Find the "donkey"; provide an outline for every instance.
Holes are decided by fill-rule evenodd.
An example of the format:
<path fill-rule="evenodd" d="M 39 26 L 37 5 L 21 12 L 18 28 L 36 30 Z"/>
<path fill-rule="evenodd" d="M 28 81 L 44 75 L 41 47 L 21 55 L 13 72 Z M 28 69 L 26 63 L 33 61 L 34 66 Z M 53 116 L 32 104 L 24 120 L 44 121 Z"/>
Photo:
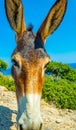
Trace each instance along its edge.
<path fill-rule="evenodd" d="M 44 44 L 47 37 L 54 32 L 54 30 L 58 27 L 62 20 L 65 13 L 67 4 L 67 0 L 56 0 L 55 4 L 53 5 L 44 21 L 43 22 L 38 31 L 34 34 L 32 31 L 32 27 L 28 27 L 27 29 L 24 20 L 23 8 L 22 1 L 20 0 L 5 0 L 5 8 L 7 17 L 10 24 L 13 29 L 16 33 L 16 40 L 17 44 L 16 48 L 13 53 L 11 57 L 12 63 L 13 61 L 12 70 L 12 74 L 15 82 L 16 88 L 16 93 L 18 105 L 17 124 L 18 127 L 16 128 L 19 130 L 42 130 L 43 128 L 43 123 L 40 111 L 40 101 L 42 93 L 42 88 L 44 77 L 44 70 L 46 66 L 50 61 L 50 58 L 46 52 L 46 51 L 44 48 Z"/>

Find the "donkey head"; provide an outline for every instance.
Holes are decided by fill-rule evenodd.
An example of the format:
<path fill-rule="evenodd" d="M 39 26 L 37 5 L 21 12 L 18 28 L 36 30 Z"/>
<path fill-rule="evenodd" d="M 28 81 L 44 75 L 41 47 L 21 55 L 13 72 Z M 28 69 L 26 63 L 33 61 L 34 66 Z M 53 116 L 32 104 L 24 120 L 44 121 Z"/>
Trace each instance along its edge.
<path fill-rule="evenodd" d="M 16 92 L 18 104 L 18 113 L 17 118 L 18 130 L 41 130 L 42 128 L 42 120 L 40 112 L 40 101 L 42 92 L 42 88 L 44 76 L 44 70 L 50 59 L 46 52 L 44 48 L 44 43 L 47 37 L 54 32 L 54 31 L 58 26 L 62 20 L 66 9 L 67 1 L 68 0 L 57 0 L 56 2 L 50 10 L 47 16 L 36 34 L 33 33 L 31 27 L 27 28 L 26 27 L 24 21 L 23 8 L 21 0 L 5 0 L 5 5 L 7 17 L 10 24 L 16 33 L 16 38 L 17 46 L 12 55 L 12 59 L 11 57 L 13 63 L 12 70 L 12 74 L 15 81 L 16 87 Z"/>

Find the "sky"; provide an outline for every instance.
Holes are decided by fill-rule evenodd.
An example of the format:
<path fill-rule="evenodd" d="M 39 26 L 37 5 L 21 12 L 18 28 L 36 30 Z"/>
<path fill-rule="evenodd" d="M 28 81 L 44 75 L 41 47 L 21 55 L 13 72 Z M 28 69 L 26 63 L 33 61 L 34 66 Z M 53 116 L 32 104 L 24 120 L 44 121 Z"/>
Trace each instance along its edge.
<path fill-rule="evenodd" d="M 76 61 L 76 0 L 68 0 L 68 3 L 66 13 L 62 22 L 55 32 L 51 35 L 50 35 L 46 41 L 45 47 L 48 54 L 50 55 L 52 61 L 53 60 L 58 62 L 67 63 L 75 63 Z M 27 27 L 30 24 L 34 25 L 33 26 L 33 32 L 37 32 L 37 31 L 42 23 L 48 12 L 52 6 L 55 2 L 57 0 L 22 0 L 24 8 L 24 14 L 26 25 Z M 5 12 L 4 3 L 5 0 L 0 0 L 0 58 L 8 62 L 9 67 L 10 66 L 11 60 L 11 55 L 16 46 L 15 37 L 15 33 L 11 28 L 7 20 Z"/>

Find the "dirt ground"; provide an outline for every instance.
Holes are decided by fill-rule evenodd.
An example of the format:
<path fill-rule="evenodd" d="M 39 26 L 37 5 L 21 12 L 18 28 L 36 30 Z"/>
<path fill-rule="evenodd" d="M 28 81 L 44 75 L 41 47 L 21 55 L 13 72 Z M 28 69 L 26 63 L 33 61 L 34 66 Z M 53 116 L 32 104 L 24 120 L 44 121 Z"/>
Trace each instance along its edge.
<path fill-rule="evenodd" d="M 44 129 L 42 130 L 76 130 L 76 111 L 71 110 L 67 109 L 62 109 L 64 110 L 56 108 L 56 106 L 54 105 L 50 105 L 46 103 L 42 100 L 41 101 L 41 111 L 43 119 L 44 125 Z M 17 109 L 17 105 L 15 93 L 13 92 L 8 91 L 5 87 L 0 86 L 0 130 L 16 130 L 16 123 Z"/>

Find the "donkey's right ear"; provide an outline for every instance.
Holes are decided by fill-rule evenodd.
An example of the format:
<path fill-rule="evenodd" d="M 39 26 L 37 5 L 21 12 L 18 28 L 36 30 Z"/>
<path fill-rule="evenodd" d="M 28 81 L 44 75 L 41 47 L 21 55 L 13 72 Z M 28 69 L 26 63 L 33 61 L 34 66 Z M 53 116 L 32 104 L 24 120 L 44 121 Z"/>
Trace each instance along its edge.
<path fill-rule="evenodd" d="M 9 22 L 11 26 L 17 34 L 22 34 L 25 30 L 26 32 L 26 27 L 24 22 L 23 9 L 22 3 L 21 0 L 5 0 L 5 4 L 6 14 Z"/>
<path fill-rule="evenodd" d="M 50 10 L 48 14 L 40 27 L 38 31 L 38 34 L 41 38 L 43 42 L 44 43 L 47 37 L 55 31 L 60 24 L 64 16 L 66 9 L 67 5 L 67 1 L 69 0 L 56 0 L 55 4 L 53 6 Z"/>

